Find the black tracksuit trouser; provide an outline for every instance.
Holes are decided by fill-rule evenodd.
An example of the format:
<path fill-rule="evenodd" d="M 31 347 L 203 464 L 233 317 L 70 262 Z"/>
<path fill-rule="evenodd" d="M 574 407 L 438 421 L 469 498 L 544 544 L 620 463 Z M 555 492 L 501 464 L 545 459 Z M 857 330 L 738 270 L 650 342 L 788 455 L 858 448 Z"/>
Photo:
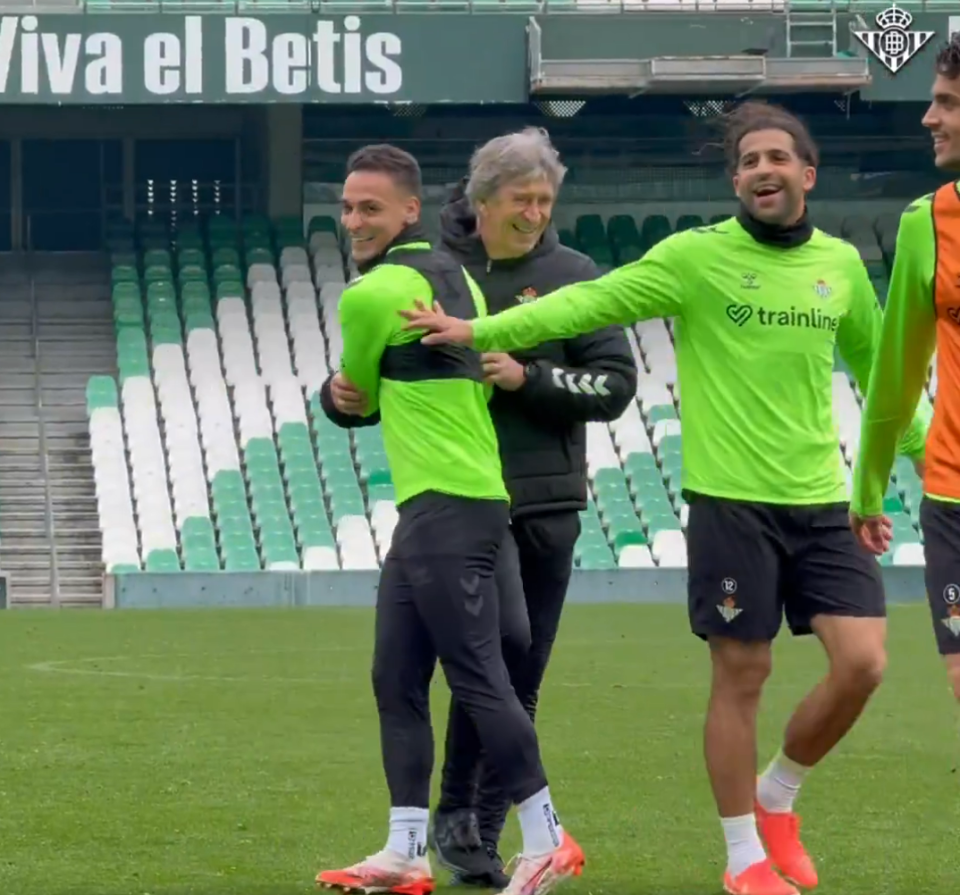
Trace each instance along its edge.
<path fill-rule="evenodd" d="M 438 658 L 450 688 L 502 784 L 506 799 L 516 804 L 547 786 L 533 721 L 514 691 L 502 654 L 498 599 L 494 576 L 500 548 L 509 527 L 509 509 L 506 502 L 460 498 L 430 492 L 402 503 L 392 543 L 383 565 L 377 596 L 373 684 L 380 720 L 383 762 L 393 807 L 429 807 L 429 789 L 434 760 L 434 746 L 429 707 L 429 688 Z"/>
<path fill-rule="evenodd" d="M 574 548 L 581 529 L 579 514 L 575 510 L 521 517 L 513 521 L 501 548 L 496 575 L 504 658 L 516 695 L 531 719 L 535 717 L 540 688 L 557 634 L 566 594 L 572 572 Z M 466 709 L 454 695 L 451 702 L 447 731 L 445 763 L 443 768 L 440 810 L 474 807 L 477 811 L 482 841 L 491 846 L 497 846 L 511 802 L 503 786 L 495 763 L 490 760 Z"/>

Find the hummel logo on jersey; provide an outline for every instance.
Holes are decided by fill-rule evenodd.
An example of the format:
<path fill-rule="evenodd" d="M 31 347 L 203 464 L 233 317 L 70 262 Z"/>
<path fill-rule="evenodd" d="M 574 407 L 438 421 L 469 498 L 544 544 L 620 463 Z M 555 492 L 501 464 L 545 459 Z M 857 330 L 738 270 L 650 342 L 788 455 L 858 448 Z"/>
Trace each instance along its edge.
<path fill-rule="evenodd" d="M 757 282 L 757 273 L 748 272 L 741 275 L 741 288 L 751 290 L 755 290 L 761 288 Z"/>
<path fill-rule="evenodd" d="M 588 373 L 580 374 L 569 373 L 561 368 L 555 366 L 552 370 L 552 381 L 555 388 L 565 389 L 574 394 L 596 395 L 605 397 L 611 395 L 605 384 L 608 379 L 607 374 L 599 374 L 595 379 L 593 374 Z"/>
<path fill-rule="evenodd" d="M 735 303 L 727 306 L 725 310 L 729 319 L 739 327 L 743 327 L 755 316 L 759 325 L 766 327 L 786 327 L 834 331 L 838 329 L 841 317 L 828 315 L 816 308 L 806 311 L 800 311 L 793 307 L 788 310 L 773 311 L 760 307 Z"/>

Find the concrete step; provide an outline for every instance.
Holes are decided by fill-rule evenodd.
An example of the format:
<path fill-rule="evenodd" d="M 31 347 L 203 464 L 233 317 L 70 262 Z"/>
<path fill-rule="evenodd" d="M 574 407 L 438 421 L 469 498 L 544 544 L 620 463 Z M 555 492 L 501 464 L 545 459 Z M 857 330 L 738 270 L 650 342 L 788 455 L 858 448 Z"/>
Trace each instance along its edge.
<path fill-rule="evenodd" d="M 39 453 L 39 423 L 33 423 L 6 423 L 0 424 L 0 451 L 11 450 L 21 452 Z"/>
<path fill-rule="evenodd" d="M 0 496 L 6 493 L 13 495 L 18 493 L 39 495 L 41 501 L 45 492 L 45 481 L 40 472 L 11 471 L 7 470 L 0 474 Z"/>
<path fill-rule="evenodd" d="M 0 369 L 2 376 L 0 383 L 0 404 L 7 403 L 8 399 L 8 392 L 21 390 L 33 394 L 37 384 L 36 380 L 35 365 L 31 359 L 28 369 L 8 371 Z"/>
<path fill-rule="evenodd" d="M 28 376 L 32 378 L 35 376 L 36 366 L 34 358 L 29 355 L 21 355 L 16 355 L 0 357 L 0 374 L 7 375 Z"/>
<path fill-rule="evenodd" d="M 0 531 L 17 528 L 35 530 L 38 525 L 46 529 L 46 518 L 45 507 L 31 507 L 15 508 L 0 506 Z"/>
<path fill-rule="evenodd" d="M 39 321 L 38 332 L 40 341 L 41 357 L 47 347 L 61 343 L 69 343 L 71 352 L 74 346 L 86 341 L 101 348 L 103 342 L 114 335 L 114 327 L 111 319 L 88 319 L 78 318 L 55 321 L 49 318 Z"/>
<path fill-rule="evenodd" d="M 85 415 L 81 418 L 78 414 L 78 419 L 70 420 L 49 419 L 45 417 L 45 434 L 47 438 L 86 436 L 88 437 L 88 424 Z"/>
<path fill-rule="evenodd" d="M 54 518 L 60 518 L 64 512 L 74 512 L 85 510 L 88 515 L 92 514 L 96 517 L 97 509 L 97 499 L 95 494 L 81 494 L 75 495 L 53 494 L 51 498 L 51 506 Z"/>
<path fill-rule="evenodd" d="M 7 454 L 33 454 L 39 456 L 39 427 L 32 427 L 25 433 L 16 431 L 19 427 L 6 425 L 8 426 L 0 426 L 0 453 Z"/>
<path fill-rule="evenodd" d="M 102 606 L 102 583 L 96 592 L 73 592 L 65 593 L 61 590 L 59 606 L 64 609 L 70 609 L 74 610 L 85 609 L 100 609 Z M 29 608 L 29 606 L 25 606 L 22 608 Z"/>
<path fill-rule="evenodd" d="M 0 482 L 6 476 L 27 475 L 38 474 L 41 468 L 41 460 L 39 455 L 26 453 L 20 454 L 0 453 Z"/>
<path fill-rule="evenodd" d="M 32 423 L 35 427 L 39 426 L 40 413 L 37 408 L 34 395 L 28 395 L 22 402 L 18 400 L 15 404 L 12 400 L 0 406 L 0 427 L 5 427 L 10 424 Z M 20 392 L 9 392 L 9 396 L 22 397 Z"/>
<path fill-rule="evenodd" d="M 55 456 L 47 455 L 47 471 L 51 479 L 60 474 L 71 472 L 78 469 L 89 470 L 89 477 L 93 478 L 92 450 L 88 449 L 79 448 L 69 452 L 62 452 Z"/>
<path fill-rule="evenodd" d="M 16 519 L 7 522 L 5 515 L 0 512 L 0 531 L 3 537 L 2 543 L 7 545 L 9 537 L 28 539 L 46 538 L 47 534 L 43 519 L 33 523 L 29 520 Z"/>
<path fill-rule="evenodd" d="M 51 485 L 50 492 L 53 503 L 58 505 L 67 500 L 74 500 L 80 498 L 84 499 L 89 498 L 96 499 L 96 492 L 93 482 L 82 480 L 76 483 Z M 0 491 L 0 499 L 2 499 L 2 491 Z"/>
<path fill-rule="evenodd" d="M 100 564 L 102 560 L 102 544 L 98 543 L 74 543 L 64 542 L 57 532 L 56 552 L 59 566 L 64 562 L 72 562 L 87 566 Z"/>
<path fill-rule="evenodd" d="M 86 382 L 79 382 L 78 378 L 75 374 L 59 372 L 41 372 L 40 377 L 40 385 L 43 390 L 64 390 L 79 391 L 85 394 Z M 35 388 L 36 382 L 29 383 L 30 387 Z"/>
<path fill-rule="evenodd" d="M 88 528 L 68 528 L 59 523 L 55 518 L 54 525 L 58 549 L 83 552 L 89 550 L 100 551 L 102 538 L 97 521 L 93 520 L 93 526 Z"/>
<path fill-rule="evenodd" d="M 86 375 L 114 371 L 116 367 L 116 349 L 112 346 L 108 349 L 97 346 L 96 351 L 92 350 L 77 355 L 65 354 L 64 348 L 51 347 L 41 357 L 41 370 L 45 373 L 61 373 L 77 375 L 78 371 L 86 371 Z"/>
<path fill-rule="evenodd" d="M 62 506 L 54 507 L 53 517 L 62 525 L 69 523 L 76 524 L 88 524 L 93 520 L 95 528 L 98 517 L 95 498 L 90 509 L 90 500 L 82 499 L 82 507 L 72 507 L 67 502 L 66 509 Z M 6 516 L 1 506 L 0 508 L 0 526 Z M 42 519 L 45 514 L 41 514 Z"/>
<path fill-rule="evenodd" d="M 8 530 L 0 530 L 0 554 L 8 554 L 13 550 L 19 555 L 35 557 L 42 554 L 49 555 L 51 551 L 50 544 L 45 533 L 35 533 L 23 535 L 13 534 Z"/>
<path fill-rule="evenodd" d="M 29 507 L 35 507 L 45 508 L 45 493 L 41 482 L 34 490 L 29 485 L 19 491 L 16 487 L 11 486 L 9 490 L 0 487 L 0 504 L 8 508 L 19 510 Z"/>
<path fill-rule="evenodd" d="M 10 591 L 15 599 L 27 597 L 44 597 L 49 600 L 51 592 L 51 582 L 49 576 L 30 574 L 18 574 L 10 572 Z"/>
<path fill-rule="evenodd" d="M 15 575 L 19 571 L 34 573 L 46 572 L 48 579 L 51 566 L 51 556 L 34 554 L 29 555 L 11 554 L 4 551 L 6 555 L 4 561 L 4 570 Z"/>
<path fill-rule="evenodd" d="M 51 483 L 58 483 L 68 485 L 83 482 L 94 483 L 93 468 L 92 462 L 83 462 L 63 463 L 52 465 L 48 457 L 47 464 L 47 476 Z"/>
<path fill-rule="evenodd" d="M 45 386 L 41 388 L 41 397 L 44 409 L 44 418 L 60 419 L 64 418 L 73 419 L 79 416 L 86 422 L 88 418 L 85 405 L 85 383 L 82 387 L 79 382 L 75 382 L 72 386 L 53 388 Z M 79 374 L 76 378 L 84 383 L 90 377 L 86 374 Z"/>
<path fill-rule="evenodd" d="M 34 337 L 32 319 L 13 319 L 4 322 L 0 336 L 0 346 L 8 345 L 28 346 L 32 352 Z"/>

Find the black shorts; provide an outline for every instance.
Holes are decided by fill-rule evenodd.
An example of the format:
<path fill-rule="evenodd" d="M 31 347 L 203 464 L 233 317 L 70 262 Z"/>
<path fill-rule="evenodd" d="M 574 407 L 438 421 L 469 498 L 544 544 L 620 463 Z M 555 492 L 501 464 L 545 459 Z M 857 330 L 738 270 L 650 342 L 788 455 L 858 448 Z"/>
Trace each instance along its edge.
<path fill-rule="evenodd" d="M 956 504 L 923 498 L 920 509 L 920 521 L 924 539 L 925 571 L 925 582 L 937 645 L 941 655 L 960 654 L 960 504 Z"/>
<path fill-rule="evenodd" d="M 849 526 L 847 503 L 798 507 L 744 502 L 688 493 L 688 606 L 692 632 L 704 639 L 714 635 L 750 642 L 774 640 L 784 616 L 793 635 L 811 634 L 814 616 L 885 617 L 887 611 L 879 563 L 857 543 Z"/>

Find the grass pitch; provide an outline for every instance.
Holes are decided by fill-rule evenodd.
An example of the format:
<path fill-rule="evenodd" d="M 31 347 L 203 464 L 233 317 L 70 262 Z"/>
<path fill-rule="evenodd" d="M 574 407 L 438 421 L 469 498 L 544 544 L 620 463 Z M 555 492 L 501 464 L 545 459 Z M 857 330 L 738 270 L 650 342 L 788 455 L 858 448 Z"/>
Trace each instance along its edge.
<path fill-rule="evenodd" d="M 328 610 L 75 613 L 8 612 L 0 614 L 0 895 L 306 895 L 318 868 L 346 864 L 382 847 L 386 832 L 387 803 L 369 675 L 372 629 L 370 610 Z M 701 759 L 701 726 L 706 697 L 707 657 L 703 645 L 687 632 L 685 613 L 679 606 L 569 606 L 544 690 L 538 724 L 557 810 L 588 853 L 584 876 L 563 890 L 574 895 L 703 895 L 719 892 L 724 850 Z M 890 668 L 885 685 L 852 735 L 808 780 L 799 803 L 807 842 L 819 863 L 822 895 L 953 895 L 957 890 L 957 713 L 935 650 L 925 604 L 891 609 Z M 824 669 L 818 643 L 782 638 L 763 711 L 761 760 L 766 760 L 793 705 Z M 448 697 L 439 674 L 435 689 L 435 735 L 441 745 Z M 516 820 L 510 817 L 505 853 L 518 844 Z"/>

